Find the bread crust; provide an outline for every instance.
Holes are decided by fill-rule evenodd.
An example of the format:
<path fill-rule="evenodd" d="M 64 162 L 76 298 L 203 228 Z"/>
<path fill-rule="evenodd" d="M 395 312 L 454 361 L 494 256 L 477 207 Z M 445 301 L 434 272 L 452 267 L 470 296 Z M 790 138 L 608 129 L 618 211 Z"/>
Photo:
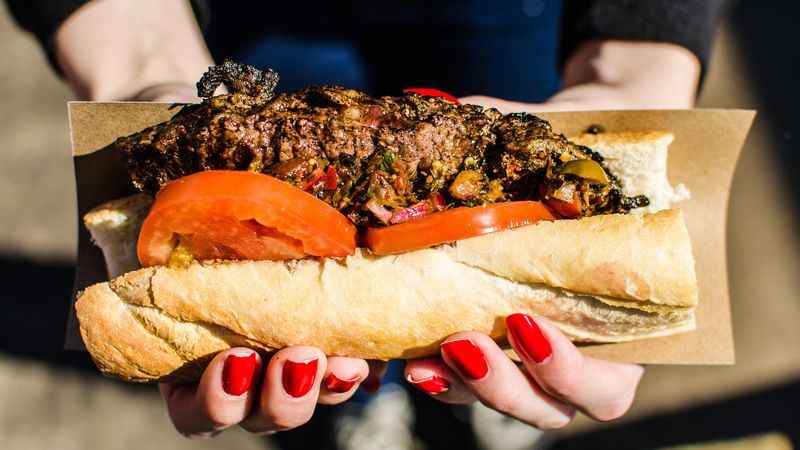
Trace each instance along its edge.
<path fill-rule="evenodd" d="M 84 343 L 103 372 L 131 381 L 193 380 L 198 377 L 206 360 L 226 348 L 240 344 L 266 352 L 294 344 L 314 345 L 328 354 L 373 359 L 414 358 L 437 354 L 440 341 L 456 331 L 471 330 L 483 332 L 502 343 L 505 333 L 503 317 L 518 311 L 549 318 L 576 341 L 614 342 L 675 333 L 693 328 L 696 293 L 691 252 L 680 212 L 668 211 L 650 216 L 620 215 L 543 223 L 469 239 L 455 244 L 398 255 L 377 257 L 362 249 L 342 260 L 314 259 L 287 262 L 253 261 L 195 263 L 186 268 L 151 267 L 131 272 L 107 282 L 92 286 L 80 295 L 76 307 Z M 684 275 L 664 274 L 667 267 Z"/>
<path fill-rule="evenodd" d="M 642 215 L 604 215 L 575 220 L 558 220 L 481 236 L 456 242 L 453 247 L 448 248 L 453 259 L 520 283 L 539 283 L 597 296 L 662 305 L 692 307 L 697 304 L 697 285 L 690 239 L 680 209 Z"/>

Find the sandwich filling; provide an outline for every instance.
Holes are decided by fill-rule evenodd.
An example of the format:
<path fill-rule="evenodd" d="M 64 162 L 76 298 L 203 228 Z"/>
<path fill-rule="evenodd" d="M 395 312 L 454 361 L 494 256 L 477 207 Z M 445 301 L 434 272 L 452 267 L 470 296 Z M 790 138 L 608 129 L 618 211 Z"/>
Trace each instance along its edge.
<path fill-rule="evenodd" d="M 548 122 L 527 113 L 503 115 L 495 109 L 456 104 L 449 98 L 424 96 L 412 93 L 399 97 L 371 97 L 359 91 L 331 86 L 310 87 L 294 93 L 273 94 L 278 74 L 227 61 L 211 69 L 198 84 L 198 94 L 207 96 L 201 104 L 184 106 L 171 120 L 118 140 L 116 145 L 127 155 L 132 181 L 138 189 L 153 194 L 171 181 L 198 172 L 212 170 L 250 171 L 272 176 L 310 194 L 338 210 L 358 226 L 380 227 L 398 224 L 449 209 L 514 201 L 541 200 L 560 216 L 568 218 L 623 212 L 649 204 L 646 196 L 623 196 L 620 182 L 607 168 L 601 156 L 587 147 L 571 143 L 564 136 L 553 132 Z M 219 83 L 224 83 L 233 93 L 211 97 Z"/>
<path fill-rule="evenodd" d="M 274 72 L 228 61 L 210 69 L 197 84 L 202 103 L 184 106 L 172 119 L 116 141 L 116 146 L 126 155 L 133 186 L 157 197 L 140 233 L 137 251 L 142 266 L 180 264 L 190 258 L 198 260 L 290 260 L 311 257 L 344 257 L 365 246 L 376 254 L 396 254 L 544 221 L 624 213 L 651 204 L 645 195 L 625 196 L 621 180 L 611 171 L 600 154 L 553 131 L 549 123 L 527 112 L 504 115 L 494 109 L 460 104 L 454 97 L 410 90 L 403 97 L 371 97 L 360 91 L 332 86 L 310 87 L 293 93 L 273 94 L 279 76 Z M 212 96 L 221 83 L 232 93 Z"/>

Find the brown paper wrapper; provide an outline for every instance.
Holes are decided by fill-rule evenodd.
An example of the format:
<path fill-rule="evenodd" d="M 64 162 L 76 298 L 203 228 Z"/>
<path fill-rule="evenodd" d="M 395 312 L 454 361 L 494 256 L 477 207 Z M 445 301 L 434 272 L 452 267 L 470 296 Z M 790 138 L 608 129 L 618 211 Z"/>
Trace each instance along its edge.
<path fill-rule="evenodd" d="M 616 344 L 588 345 L 581 348 L 585 353 L 608 360 L 652 364 L 731 364 L 735 361 L 727 277 L 725 237 L 728 198 L 734 168 L 755 113 L 747 110 L 646 110 L 543 113 L 538 115 L 550 121 L 554 129 L 567 135 L 576 135 L 592 125 L 599 125 L 607 131 L 637 131 L 660 130 L 672 132 L 675 136 L 669 155 L 669 177 L 673 184 L 684 183 L 692 193 L 691 199 L 681 203 L 693 244 L 699 289 L 696 331 L 671 336 Z M 69 115 L 78 197 L 78 218 L 100 203 L 133 193 L 122 156 L 110 144 L 119 138 L 168 119 L 178 110 L 173 105 L 158 103 L 112 103 L 70 102 Z M 102 252 L 91 244 L 89 234 L 80 223 L 79 245 L 75 292 L 107 278 Z M 67 349 L 83 349 L 76 322 L 71 314 L 66 340 Z"/>

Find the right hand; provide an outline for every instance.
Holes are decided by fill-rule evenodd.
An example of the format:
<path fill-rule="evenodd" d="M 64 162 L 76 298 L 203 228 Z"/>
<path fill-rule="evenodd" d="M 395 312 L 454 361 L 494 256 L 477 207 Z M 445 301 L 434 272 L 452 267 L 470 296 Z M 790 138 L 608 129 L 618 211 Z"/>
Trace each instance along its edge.
<path fill-rule="evenodd" d="M 638 365 L 605 361 L 586 356 L 554 325 L 541 317 L 534 318 L 524 314 L 515 314 L 507 318 L 508 340 L 521 360 L 521 367 L 512 361 L 496 343 L 486 335 L 474 331 L 457 333 L 447 338 L 441 346 L 441 356 L 408 361 L 405 369 L 407 380 L 417 388 L 443 402 L 453 404 L 468 404 L 479 401 L 488 407 L 543 430 L 557 429 L 567 425 L 578 410 L 596 420 L 607 421 L 619 418 L 630 408 L 644 369 Z"/>
<path fill-rule="evenodd" d="M 160 383 L 160 391 L 165 401 L 170 418 L 178 431 L 188 437 L 211 437 L 236 424 L 249 431 L 258 434 L 269 434 L 294 428 L 304 424 L 312 417 L 317 403 L 331 405 L 342 403 L 352 397 L 359 385 L 366 381 L 365 389 L 372 387 L 377 388 L 385 364 L 368 365 L 365 360 L 345 357 L 326 357 L 320 349 L 307 346 L 293 346 L 277 351 L 265 362 L 258 353 L 250 349 L 238 347 L 221 352 L 212 360 L 197 383 Z"/>

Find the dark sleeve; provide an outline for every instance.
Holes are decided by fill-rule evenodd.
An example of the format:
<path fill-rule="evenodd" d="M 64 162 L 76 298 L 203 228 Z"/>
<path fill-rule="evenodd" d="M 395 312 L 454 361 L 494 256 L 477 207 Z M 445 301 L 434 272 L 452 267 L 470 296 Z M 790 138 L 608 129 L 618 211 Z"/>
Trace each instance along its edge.
<path fill-rule="evenodd" d="M 565 0 L 563 4 L 559 58 L 559 66 L 563 68 L 565 62 L 581 44 L 589 40 L 602 39 L 637 40 L 673 43 L 685 47 L 698 57 L 704 74 L 708 62 L 712 43 L 719 17 L 722 13 L 725 0 Z"/>
<path fill-rule="evenodd" d="M 52 66 L 57 69 L 53 55 L 53 38 L 54 34 L 62 22 L 77 9 L 88 1 L 86 0 L 7 0 L 11 14 L 20 27 L 32 33 L 39 41 L 45 51 Z"/>

